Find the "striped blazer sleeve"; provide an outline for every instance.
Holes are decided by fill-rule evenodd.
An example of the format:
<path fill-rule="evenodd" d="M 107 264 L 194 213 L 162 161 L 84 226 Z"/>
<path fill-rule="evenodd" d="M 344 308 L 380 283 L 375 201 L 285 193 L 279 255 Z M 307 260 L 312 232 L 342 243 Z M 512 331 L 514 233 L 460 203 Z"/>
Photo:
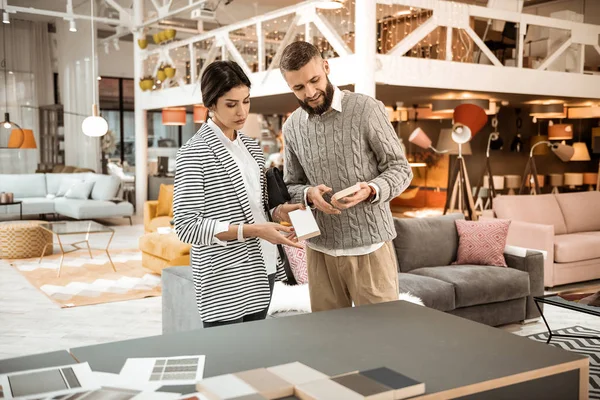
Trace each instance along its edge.
<path fill-rule="evenodd" d="M 219 221 L 215 219 L 205 218 L 205 206 L 204 173 L 202 165 L 199 160 L 199 156 L 193 147 L 184 146 L 178 151 L 176 159 L 176 173 L 174 183 L 174 210 L 175 230 L 179 238 L 182 242 L 194 245 L 203 245 L 208 246 L 212 244 L 214 238 L 216 225 Z"/>

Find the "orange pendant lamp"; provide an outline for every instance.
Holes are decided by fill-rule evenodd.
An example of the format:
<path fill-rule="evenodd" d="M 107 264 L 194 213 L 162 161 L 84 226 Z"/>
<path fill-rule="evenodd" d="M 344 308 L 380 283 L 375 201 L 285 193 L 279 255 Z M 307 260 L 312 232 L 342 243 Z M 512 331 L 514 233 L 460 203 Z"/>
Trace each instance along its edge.
<path fill-rule="evenodd" d="M 208 108 L 203 105 L 194 105 L 193 114 L 193 119 L 194 123 L 205 123 L 207 119 L 208 115 Z"/>
<path fill-rule="evenodd" d="M 162 111 L 162 121 L 163 125 L 174 126 L 181 126 L 186 125 L 186 109 L 183 107 L 175 107 L 171 108 L 164 108 Z"/>

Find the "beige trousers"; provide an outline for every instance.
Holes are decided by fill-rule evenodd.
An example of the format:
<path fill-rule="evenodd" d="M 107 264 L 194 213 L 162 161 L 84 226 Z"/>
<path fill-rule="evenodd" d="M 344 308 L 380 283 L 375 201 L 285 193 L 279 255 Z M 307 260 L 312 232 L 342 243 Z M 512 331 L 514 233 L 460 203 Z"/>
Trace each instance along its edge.
<path fill-rule="evenodd" d="M 398 284 L 397 261 L 392 241 L 385 243 L 380 249 L 367 255 L 359 256 L 345 256 L 335 257 L 310 249 L 307 245 L 307 263 L 310 298 L 313 312 L 347 307 L 351 307 L 353 303 L 357 306 L 397 300 L 399 295 L 398 290 Z"/>

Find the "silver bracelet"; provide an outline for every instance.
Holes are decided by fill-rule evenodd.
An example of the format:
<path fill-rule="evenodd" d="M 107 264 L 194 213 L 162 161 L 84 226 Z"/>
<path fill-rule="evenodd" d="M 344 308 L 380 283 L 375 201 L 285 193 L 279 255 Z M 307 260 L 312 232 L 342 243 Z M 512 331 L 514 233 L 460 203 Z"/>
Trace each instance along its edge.
<path fill-rule="evenodd" d="M 243 236 L 243 229 L 244 223 L 240 223 L 238 226 L 237 233 L 237 240 L 240 242 L 245 242 L 245 238 Z"/>

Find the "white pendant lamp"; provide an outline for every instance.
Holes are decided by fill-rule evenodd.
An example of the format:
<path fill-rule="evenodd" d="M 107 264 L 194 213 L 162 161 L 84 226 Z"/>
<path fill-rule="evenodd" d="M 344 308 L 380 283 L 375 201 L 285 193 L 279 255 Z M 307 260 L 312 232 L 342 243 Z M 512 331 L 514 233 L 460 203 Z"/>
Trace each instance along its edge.
<path fill-rule="evenodd" d="M 92 71 L 92 94 L 93 96 L 92 115 L 85 119 L 82 124 L 82 130 L 85 135 L 92 137 L 100 137 L 106 134 L 108 130 L 108 122 L 98 114 L 98 107 L 96 103 L 96 97 L 97 81 L 95 69 L 95 45 L 94 10 L 94 0 L 91 0 L 91 33 L 92 55 L 91 59 Z"/>

